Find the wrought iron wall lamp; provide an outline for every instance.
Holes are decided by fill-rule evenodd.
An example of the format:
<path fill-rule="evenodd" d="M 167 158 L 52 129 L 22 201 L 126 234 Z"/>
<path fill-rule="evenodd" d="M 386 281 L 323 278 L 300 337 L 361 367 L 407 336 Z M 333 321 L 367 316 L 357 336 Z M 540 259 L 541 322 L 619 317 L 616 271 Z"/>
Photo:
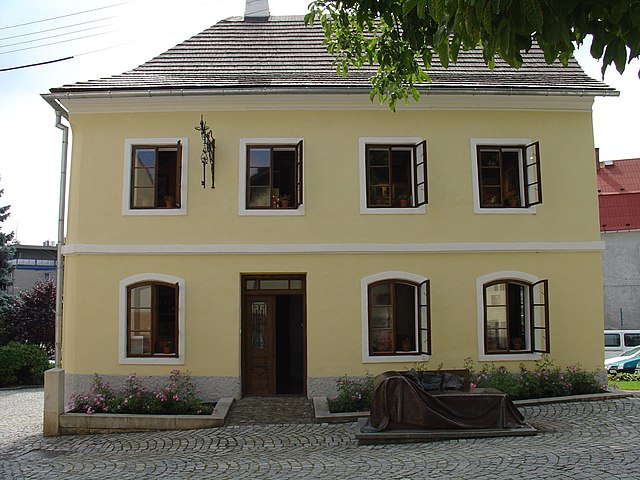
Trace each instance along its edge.
<path fill-rule="evenodd" d="M 214 171 L 215 149 L 215 139 L 211 130 L 203 119 L 203 115 L 201 115 L 200 124 L 194 128 L 201 133 L 203 144 L 203 149 L 201 155 L 201 160 L 203 168 L 203 178 L 201 182 L 203 188 L 206 188 L 206 167 L 209 163 L 211 171 L 211 188 L 214 188 Z"/>

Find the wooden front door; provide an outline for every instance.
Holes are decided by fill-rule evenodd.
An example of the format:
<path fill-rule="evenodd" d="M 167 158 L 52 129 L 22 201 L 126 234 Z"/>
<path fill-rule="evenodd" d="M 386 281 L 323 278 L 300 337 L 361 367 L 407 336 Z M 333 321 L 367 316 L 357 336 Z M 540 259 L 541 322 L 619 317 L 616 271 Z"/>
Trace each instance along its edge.
<path fill-rule="evenodd" d="M 242 283 L 242 366 L 242 392 L 244 396 L 279 395 L 306 395 L 306 274 L 243 274 L 241 279 Z"/>
<path fill-rule="evenodd" d="M 248 395 L 270 395 L 275 393 L 275 349 L 274 296 L 246 296 L 245 301 L 245 308 L 243 318 L 243 394 Z"/>

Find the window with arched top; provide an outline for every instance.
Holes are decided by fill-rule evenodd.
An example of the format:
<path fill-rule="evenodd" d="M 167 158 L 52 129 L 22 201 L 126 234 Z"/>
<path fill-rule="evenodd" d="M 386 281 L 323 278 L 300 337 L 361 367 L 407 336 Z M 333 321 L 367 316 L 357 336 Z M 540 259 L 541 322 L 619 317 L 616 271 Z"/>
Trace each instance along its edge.
<path fill-rule="evenodd" d="M 514 354 L 549 353 L 549 321 L 548 298 L 548 280 L 530 282 L 520 279 L 496 279 L 483 284 L 484 353 L 487 355 Z"/>
<path fill-rule="evenodd" d="M 429 280 L 418 282 L 401 278 L 389 278 L 376 281 L 367 284 L 367 352 L 369 357 L 378 357 L 422 355 L 429 355 L 431 350 L 429 303 Z"/>
<path fill-rule="evenodd" d="M 144 281 L 127 286 L 127 357 L 147 357 L 156 356 L 177 357 L 179 353 L 179 336 L 178 322 L 179 300 L 179 285 L 158 281 Z"/>

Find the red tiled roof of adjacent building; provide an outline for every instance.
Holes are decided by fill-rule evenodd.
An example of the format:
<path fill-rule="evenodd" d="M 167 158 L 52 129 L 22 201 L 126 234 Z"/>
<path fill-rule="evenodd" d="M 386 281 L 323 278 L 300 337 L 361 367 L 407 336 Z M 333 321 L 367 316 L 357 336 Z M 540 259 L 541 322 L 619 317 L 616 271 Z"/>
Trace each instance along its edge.
<path fill-rule="evenodd" d="M 640 158 L 636 159 L 631 159 L 601 162 L 597 173 L 600 220 L 600 231 L 629 230 L 640 229 Z"/>

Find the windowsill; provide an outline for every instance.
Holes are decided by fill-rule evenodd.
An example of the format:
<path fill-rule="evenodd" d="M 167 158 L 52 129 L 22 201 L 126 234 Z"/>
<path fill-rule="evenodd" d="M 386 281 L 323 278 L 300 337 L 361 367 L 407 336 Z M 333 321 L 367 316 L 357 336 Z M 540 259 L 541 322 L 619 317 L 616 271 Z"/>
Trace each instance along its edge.
<path fill-rule="evenodd" d="M 361 204 L 360 214 L 373 214 L 375 215 L 380 214 L 384 215 L 385 214 L 403 215 L 406 214 L 426 214 L 426 206 L 414 207 L 405 207 L 401 208 L 387 207 L 376 208 L 363 206 Z"/>
<path fill-rule="evenodd" d="M 540 353 L 533 353 L 529 352 L 527 353 L 516 353 L 494 354 L 486 354 L 482 353 L 478 356 L 480 361 L 510 361 L 541 360 L 543 355 Z"/>
<path fill-rule="evenodd" d="M 133 209 L 127 208 L 123 209 L 123 216 L 173 216 L 186 215 L 187 213 L 185 206 L 180 208 L 165 208 L 143 209 Z"/>
<path fill-rule="evenodd" d="M 168 357 L 161 355 L 150 357 L 128 357 L 119 359 L 119 364 L 128 365 L 184 365 L 185 363 L 184 358 L 180 356 L 178 357 Z"/>
<path fill-rule="evenodd" d="M 507 214 L 507 215 L 520 214 L 527 215 L 536 214 L 536 210 L 535 206 L 527 208 L 516 207 L 490 208 L 484 208 L 474 204 L 474 213 L 479 214 L 498 214 L 502 215 Z"/>
<path fill-rule="evenodd" d="M 239 210 L 238 215 L 243 216 L 304 216 L 305 212 L 304 203 L 297 208 L 283 208 L 261 209 L 249 209 L 242 207 Z"/>
<path fill-rule="evenodd" d="M 393 355 L 385 356 L 373 356 L 367 355 L 363 356 L 363 363 L 391 363 L 414 362 L 418 362 L 427 361 L 430 357 L 427 355 L 419 354 L 414 354 Z"/>

